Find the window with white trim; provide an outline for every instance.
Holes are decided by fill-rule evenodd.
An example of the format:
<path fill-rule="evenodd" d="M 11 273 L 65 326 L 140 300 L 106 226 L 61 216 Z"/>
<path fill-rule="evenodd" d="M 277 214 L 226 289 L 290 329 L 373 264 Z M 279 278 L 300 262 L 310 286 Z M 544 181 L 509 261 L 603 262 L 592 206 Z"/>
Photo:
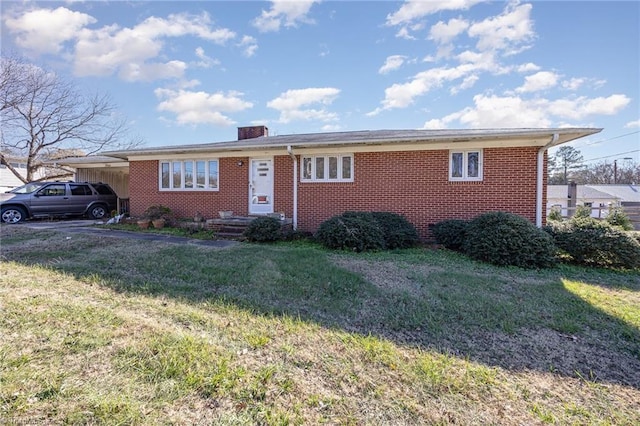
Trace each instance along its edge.
<path fill-rule="evenodd" d="M 159 190 L 211 191 L 218 191 L 219 187 L 218 175 L 219 173 L 219 161 L 216 159 L 200 159 L 196 160 L 159 161 Z"/>
<path fill-rule="evenodd" d="M 482 181 L 483 177 L 483 154 L 482 150 L 473 150 L 455 151 L 450 151 L 449 164 L 449 181 Z"/>
<path fill-rule="evenodd" d="M 302 156 L 301 161 L 301 181 L 306 182 L 353 182 L 353 154 L 344 154 L 342 155 L 328 155 Z"/>

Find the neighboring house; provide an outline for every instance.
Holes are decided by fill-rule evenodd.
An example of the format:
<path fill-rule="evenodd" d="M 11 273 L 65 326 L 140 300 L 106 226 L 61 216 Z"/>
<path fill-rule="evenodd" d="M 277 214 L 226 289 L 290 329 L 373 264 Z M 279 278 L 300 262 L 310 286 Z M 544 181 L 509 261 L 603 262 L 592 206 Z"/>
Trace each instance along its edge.
<path fill-rule="evenodd" d="M 266 126 L 239 127 L 237 141 L 103 152 L 100 163 L 102 172 L 111 166 L 128 164 L 130 211 L 132 216 L 141 215 L 147 207 L 158 204 L 167 206 L 180 216 L 192 217 L 198 212 L 207 218 L 217 217 L 219 211 L 233 211 L 237 216 L 258 215 L 281 211 L 300 230 L 313 232 L 325 220 L 344 211 L 388 211 L 402 214 L 417 227 L 422 237 L 427 237 L 429 225 L 448 218 L 471 218 L 483 212 L 500 210 L 519 214 L 541 227 L 546 215 L 546 149 L 598 132 L 602 129 L 583 128 L 454 130 L 385 130 L 269 136 Z M 88 165 L 66 160 L 59 163 L 77 167 L 79 176 Z"/>
<path fill-rule="evenodd" d="M 570 195 L 569 190 L 569 185 L 548 185 L 547 190 L 547 214 L 554 208 L 559 210 L 564 218 L 573 213 L 576 206 L 587 206 L 592 208 L 592 217 L 606 217 L 609 206 L 619 206 L 620 199 L 610 193 L 599 190 L 594 188 L 590 185 L 576 185 L 576 196 L 574 201 Z"/>
<path fill-rule="evenodd" d="M 637 229 L 640 225 L 640 185 L 626 184 L 608 184 L 606 185 L 576 185 L 576 197 L 573 206 L 587 206 L 592 208 L 592 212 L 591 216 L 597 218 L 606 218 L 610 207 L 622 206 L 627 214 L 632 219 Z M 570 204 L 571 200 L 569 192 L 569 185 L 548 185 L 547 192 L 547 214 L 554 208 L 559 209 L 563 217 L 567 217 L 574 210 L 568 208 Z"/>
<path fill-rule="evenodd" d="M 17 177 L 8 167 L 3 164 L 0 164 L 0 192 L 5 192 L 20 186 L 24 185 L 24 182 Z M 9 159 L 8 161 L 12 167 L 18 171 L 25 178 L 27 174 L 27 166 L 25 160 L 16 158 L 17 159 Z M 40 172 L 36 172 L 35 179 L 41 179 L 44 175 L 44 169 Z"/>
<path fill-rule="evenodd" d="M 602 209 L 604 213 L 600 216 L 604 217 L 609 207 L 614 206 L 633 207 L 640 206 L 640 185 L 620 184 L 609 184 L 607 185 L 576 185 L 576 196 L 575 205 L 592 207 L 594 210 L 592 216 L 599 217 L 598 210 Z M 570 202 L 569 189 L 569 185 L 548 185 L 547 194 L 547 211 L 554 207 L 561 209 L 563 216 L 567 216 L 567 208 Z"/>

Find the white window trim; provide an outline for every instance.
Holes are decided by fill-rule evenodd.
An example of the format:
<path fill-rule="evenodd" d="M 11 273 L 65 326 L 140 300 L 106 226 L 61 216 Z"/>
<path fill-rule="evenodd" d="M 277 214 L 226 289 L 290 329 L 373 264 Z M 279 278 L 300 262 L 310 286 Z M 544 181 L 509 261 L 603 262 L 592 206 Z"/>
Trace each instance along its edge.
<path fill-rule="evenodd" d="M 466 150 L 450 150 L 449 155 L 448 173 L 449 177 L 449 181 L 483 181 L 483 149 L 468 149 Z M 468 153 L 478 152 L 478 177 L 467 177 L 468 167 Z M 463 175 L 462 177 L 453 177 L 453 155 L 463 153 L 463 163 L 462 167 Z"/>
<path fill-rule="evenodd" d="M 342 154 L 333 154 L 311 155 L 302 155 L 300 158 L 300 178 L 301 182 L 322 182 L 326 183 L 339 182 L 354 182 L 354 155 L 351 153 L 344 153 Z M 329 178 L 329 157 L 337 157 L 338 161 L 338 177 L 333 179 Z M 350 164 L 351 176 L 348 178 L 342 178 L 342 162 L 344 157 L 350 157 Z M 316 178 L 316 158 L 324 158 L 324 178 L 320 179 Z M 311 159 L 311 178 L 305 178 L 304 161 L 307 158 Z"/>
<path fill-rule="evenodd" d="M 220 185 L 220 163 L 218 158 L 198 158 L 196 159 L 164 160 L 160 160 L 158 164 L 158 185 L 159 191 L 184 191 L 207 192 L 215 192 L 219 191 Z M 209 187 L 209 180 L 210 174 L 209 169 L 209 165 L 211 161 L 216 161 L 218 170 L 217 185 L 214 189 Z M 198 188 L 196 183 L 197 175 L 197 165 L 196 163 L 202 161 L 205 163 L 205 179 L 204 188 Z M 194 177 L 194 188 L 185 188 L 185 163 L 192 163 L 192 173 Z M 181 181 L 180 187 L 173 187 L 173 163 L 180 163 Z M 169 188 L 163 188 L 162 183 L 162 168 L 163 164 L 169 164 Z"/>

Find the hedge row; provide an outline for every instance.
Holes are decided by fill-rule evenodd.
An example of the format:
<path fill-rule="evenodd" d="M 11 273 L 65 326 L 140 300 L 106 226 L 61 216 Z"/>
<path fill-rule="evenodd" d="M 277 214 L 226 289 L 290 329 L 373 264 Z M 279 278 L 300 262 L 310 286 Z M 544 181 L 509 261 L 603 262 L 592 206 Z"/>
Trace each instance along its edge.
<path fill-rule="evenodd" d="M 539 268 L 550 267 L 559 260 L 577 264 L 610 268 L 622 268 L 629 269 L 640 268 L 640 241 L 631 233 L 624 230 L 627 226 L 623 215 L 612 215 L 611 221 L 600 221 L 582 214 L 576 215 L 569 221 L 551 221 L 542 231 L 523 218 L 509 213 L 499 212 L 492 212 L 481 215 L 470 221 L 458 220 L 447 220 L 435 224 L 432 229 L 432 233 L 437 242 L 447 248 L 464 253 L 473 258 L 498 265 L 513 265 L 528 268 Z"/>

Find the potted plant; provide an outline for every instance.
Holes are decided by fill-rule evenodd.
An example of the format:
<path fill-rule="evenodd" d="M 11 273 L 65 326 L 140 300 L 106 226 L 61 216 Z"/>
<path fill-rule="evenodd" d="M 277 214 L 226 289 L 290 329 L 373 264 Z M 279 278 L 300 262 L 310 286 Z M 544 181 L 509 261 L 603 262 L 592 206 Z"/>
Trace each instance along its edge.
<path fill-rule="evenodd" d="M 137 224 L 140 229 L 146 229 L 148 228 L 150 224 L 150 220 L 146 218 L 142 218 L 138 220 L 137 219 Z"/>

